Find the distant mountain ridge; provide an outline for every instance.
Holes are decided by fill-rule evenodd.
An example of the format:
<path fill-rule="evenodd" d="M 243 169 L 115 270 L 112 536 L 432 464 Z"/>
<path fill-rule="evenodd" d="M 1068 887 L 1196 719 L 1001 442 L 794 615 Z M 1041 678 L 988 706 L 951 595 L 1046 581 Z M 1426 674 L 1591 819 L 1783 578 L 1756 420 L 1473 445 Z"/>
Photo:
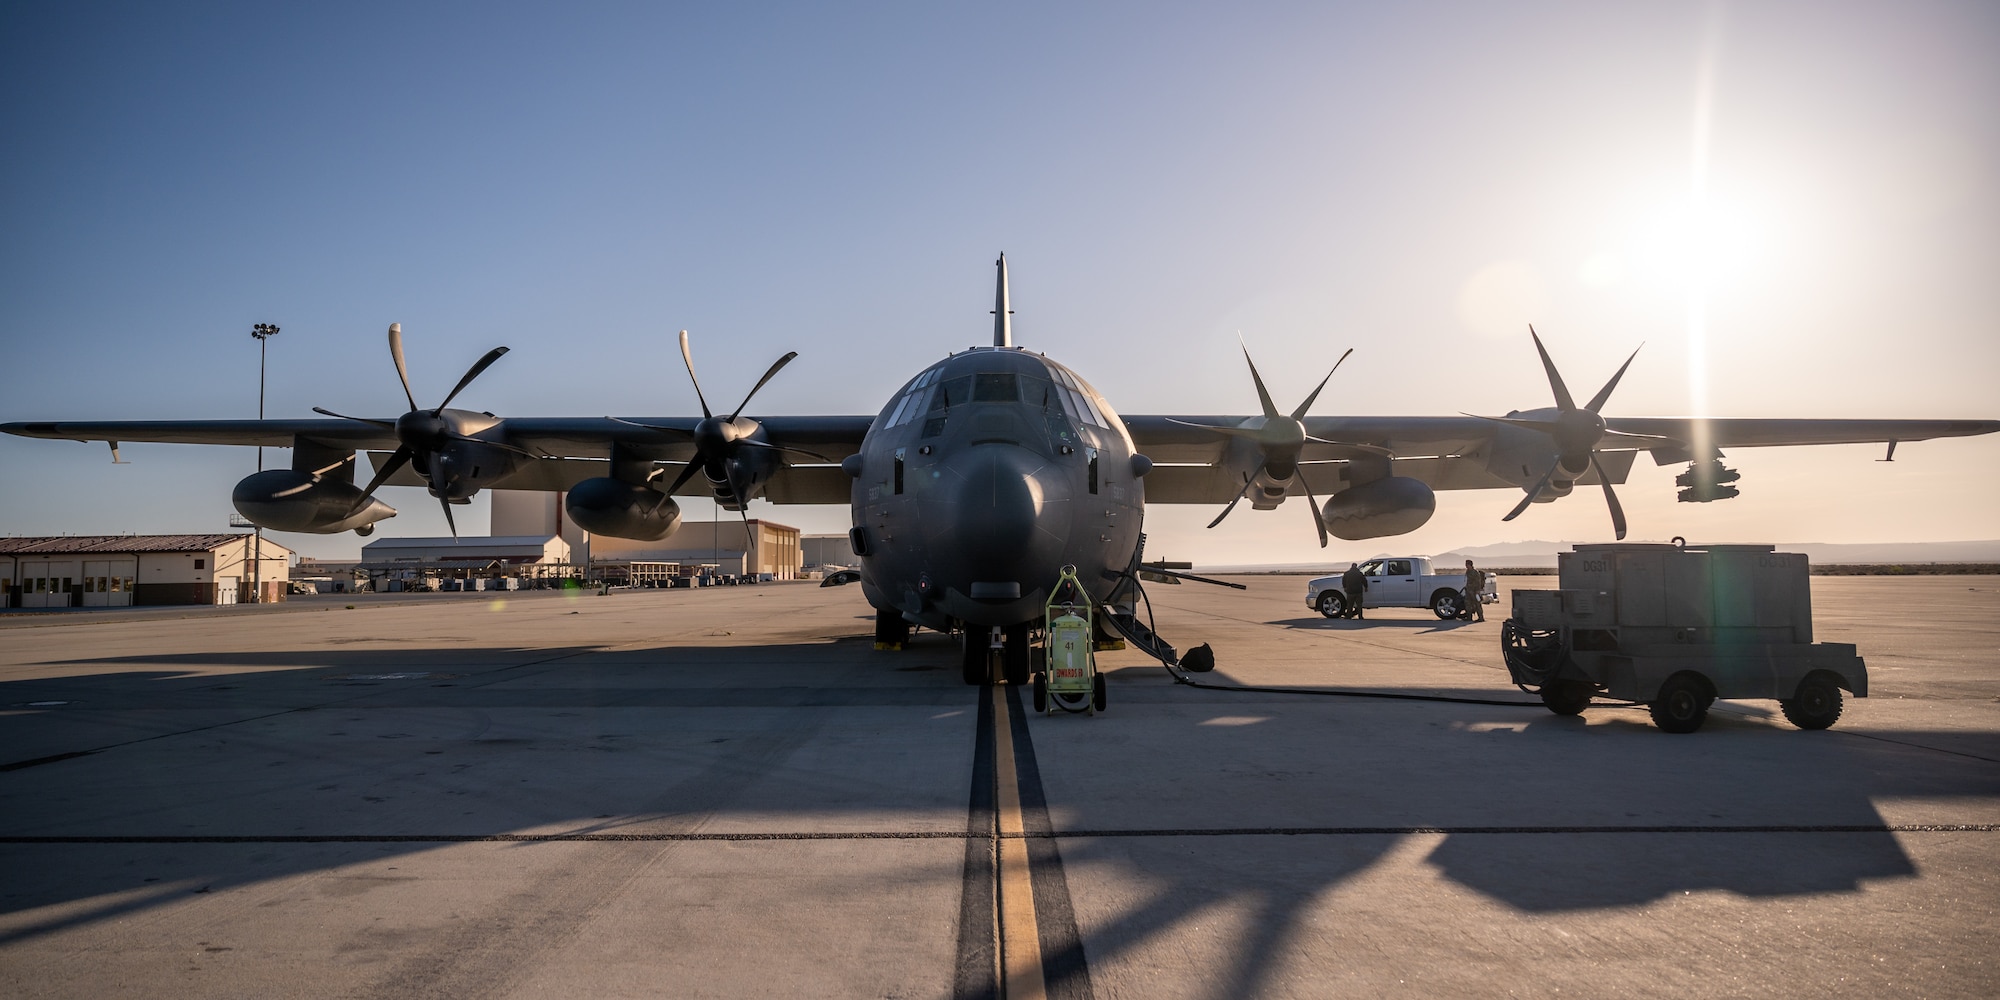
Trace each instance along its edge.
<path fill-rule="evenodd" d="M 2000 540 L 1893 543 L 1836 543 L 1790 542 L 1775 543 L 1780 551 L 1804 553 L 1815 564 L 1950 563 L 2000 562 Z M 1568 551 L 1576 542 L 1535 540 L 1460 547 L 1431 556 L 1438 565 L 1456 565 L 1469 558 L 1479 565 L 1506 568 L 1554 568 L 1558 551 Z M 1282 564 L 1203 566 L 1201 572 L 1313 572 L 1344 568 L 1353 558 Z M 1361 559 L 1384 555 L 1402 555 L 1408 552 L 1383 550 Z"/>

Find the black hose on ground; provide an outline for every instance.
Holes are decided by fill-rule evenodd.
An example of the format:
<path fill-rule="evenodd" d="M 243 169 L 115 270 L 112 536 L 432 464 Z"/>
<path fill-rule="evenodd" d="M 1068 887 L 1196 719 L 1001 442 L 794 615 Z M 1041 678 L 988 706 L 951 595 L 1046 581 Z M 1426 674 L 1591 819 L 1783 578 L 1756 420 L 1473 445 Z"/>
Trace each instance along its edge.
<path fill-rule="evenodd" d="M 1292 688 L 1204 683 L 1190 678 L 1166 657 L 1152 654 L 1179 684 L 1206 690 L 1400 700 L 1515 707 L 1547 708 L 1541 700 L 1527 701 L 1467 698 L 1447 696 L 1409 694 L 1334 688 Z M 1133 576 L 1133 583 L 1146 608 L 1148 630 L 1157 635 L 1154 612 L 1144 586 Z M 1604 707 L 1624 707 L 1616 704 Z"/>

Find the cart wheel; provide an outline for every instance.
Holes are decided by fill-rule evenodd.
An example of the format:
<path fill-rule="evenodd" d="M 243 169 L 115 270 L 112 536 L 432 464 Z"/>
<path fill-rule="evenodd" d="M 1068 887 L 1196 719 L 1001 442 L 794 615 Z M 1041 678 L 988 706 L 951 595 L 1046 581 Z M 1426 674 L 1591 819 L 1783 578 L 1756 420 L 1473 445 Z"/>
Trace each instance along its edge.
<path fill-rule="evenodd" d="M 1670 676 L 1662 685 L 1657 697 L 1648 707 L 1652 719 L 1656 726 L 1665 732 L 1679 734 L 1693 733 L 1703 725 L 1711 699 L 1704 680 L 1689 671 Z"/>
<path fill-rule="evenodd" d="M 1580 715 L 1590 704 L 1595 691 L 1591 685 L 1575 680 L 1563 680 L 1549 683 L 1541 687 L 1540 696 L 1547 709 L 1558 715 L 1569 716 Z"/>
<path fill-rule="evenodd" d="M 1033 678 L 1033 687 L 1032 702 L 1034 711 L 1039 714 L 1045 714 L 1049 711 L 1048 696 L 1048 691 L 1045 674 L 1037 672 Z"/>
<path fill-rule="evenodd" d="M 1102 712 L 1106 709 L 1107 697 L 1107 687 L 1103 674 L 1096 674 L 1093 681 L 1092 707 L 1097 712 Z"/>
<path fill-rule="evenodd" d="M 1833 678 L 1823 672 L 1814 672 L 1802 680 L 1793 698 L 1780 700 L 1780 707 L 1787 720 L 1802 730 L 1824 730 L 1834 724 L 1840 717 L 1844 707 L 1843 696 Z"/>

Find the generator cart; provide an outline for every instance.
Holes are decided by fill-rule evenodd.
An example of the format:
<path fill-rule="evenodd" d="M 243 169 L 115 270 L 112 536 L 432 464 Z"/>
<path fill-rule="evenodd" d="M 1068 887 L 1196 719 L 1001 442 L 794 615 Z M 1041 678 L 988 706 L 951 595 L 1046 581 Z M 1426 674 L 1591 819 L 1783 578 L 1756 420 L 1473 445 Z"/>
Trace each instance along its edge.
<path fill-rule="evenodd" d="M 1868 673 L 1853 644 L 1814 643 L 1807 557 L 1778 551 L 1770 545 L 1617 544 L 1580 545 L 1558 555 L 1560 590 L 1514 590 L 1512 615 L 1502 626 L 1502 648 L 1512 680 L 1559 715 L 1579 714 L 1596 694 L 1647 704 L 1656 726 L 1670 733 L 1695 732 L 1715 699 L 1776 698 L 1786 718 L 1801 729 L 1827 729 L 1842 715 L 1842 689 L 1866 698 Z"/>
<path fill-rule="evenodd" d="M 1091 602 L 1076 576 L 1075 566 L 1065 565 L 1045 607 L 1045 640 L 1041 668 L 1033 678 L 1033 705 L 1036 712 L 1046 714 L 1059 708 L 1069 712 L 1101 713 L 1107 705 L 1105 678 L 1098 673 L 1095 665 Z"/>

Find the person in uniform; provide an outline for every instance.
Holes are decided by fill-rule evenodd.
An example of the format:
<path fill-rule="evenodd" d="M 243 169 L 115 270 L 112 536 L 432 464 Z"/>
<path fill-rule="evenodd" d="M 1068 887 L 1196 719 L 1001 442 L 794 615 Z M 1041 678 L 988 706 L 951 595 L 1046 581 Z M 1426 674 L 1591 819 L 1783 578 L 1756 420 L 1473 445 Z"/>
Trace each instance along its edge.
<path fill-rule="evenodd" d="M 1363 619 L 1363 604 L 1367 581 L 1365 575 L 1358 569 L 1358 563 L 1351 563 L 1349 569 L 1342 574 L 1341 581 L 1346 603 L 1346 610 L 1343 617 L 1355 619 Z"/>
<path fill-rule="evenodd" d="M 1468 559 L 1465 564 L 1465 577 L 1463 591 L 1463 604 L 1458 617 L 1465 620 L 1484 621 L 1483 604 L 1480 600 L 1485 581 L 1485 573 L 1475 568 L 1472 560 Z"/>

